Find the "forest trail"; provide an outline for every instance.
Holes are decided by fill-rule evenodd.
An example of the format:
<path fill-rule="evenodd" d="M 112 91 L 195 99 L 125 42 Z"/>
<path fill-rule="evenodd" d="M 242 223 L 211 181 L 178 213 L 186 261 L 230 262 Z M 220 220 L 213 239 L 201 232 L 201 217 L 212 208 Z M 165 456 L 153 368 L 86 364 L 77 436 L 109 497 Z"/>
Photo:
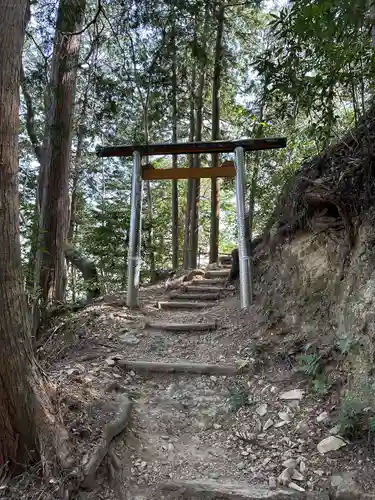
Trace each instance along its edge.
<path fill-rule="evenodd" d="M 144 288 L 141 293 L 141 305 L 139 311 L 130 311 L 124 307 L 124 296 L 107 297 L 67 319 L 55 323 L 42 350 L 46 370 L 59 387 L 61 411 L 83 462 L 87 464 L 107 424 L 115 418 L 119 400 L 126 394 L 133 402 L 131 422 L 127 431 L 115 439 L 111 453 L 115 464 L 103 461 L 97 472 L 94 490 L 82 493 L 84 499 L 94 498 L 144 500 L 155 498 L 211 499 L 306 498 L 304 491 L 310 492 L 308 498 L 327 499 L 332 487 L 350 491 L 359 487 L 371 492 L 374 482 L 374 464 L 364 448 L 355 446 L 335 435 L 334 424 L 330 415 L 335 406 L 334 397 L 322 399 L 308 389 L 308 384 L 285 363 L 267 363 L 267 355 L 258 357 L 257 304 L 248 312 L 240 312 L 238 294 L 235 287 L 224 287 L 229 270 L 227 264 L 181 284 L 178 290 L 167 291 L 164 284 Z M 325 446 L 339 449 L 321 453 Z M 108 470 L 112 478 L 108 483 Z"/>

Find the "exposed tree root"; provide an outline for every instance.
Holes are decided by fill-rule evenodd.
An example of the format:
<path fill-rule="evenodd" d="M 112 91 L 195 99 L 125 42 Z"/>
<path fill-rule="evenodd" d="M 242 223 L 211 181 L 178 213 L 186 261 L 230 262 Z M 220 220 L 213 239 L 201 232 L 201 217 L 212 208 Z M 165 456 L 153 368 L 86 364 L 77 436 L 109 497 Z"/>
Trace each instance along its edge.
<path fill-rule="evenodd" d="M 125 430 L 129 421 L 131 413 L 132 403 L 127 395 L 122 395 L 117 417 L 114 421 L 108 423 L 104 428 L 102 437 L 96 449 L 85 467 L 84 474 L 84 478 L 81 484 L 82 488 L 90 489 L 95 486 L 95 476 L 98 469 L 106 456 L 109 455 L 111 467 L 115 468 L 115 462 L 114 453 L 111 447 L 113 439 Z"/>

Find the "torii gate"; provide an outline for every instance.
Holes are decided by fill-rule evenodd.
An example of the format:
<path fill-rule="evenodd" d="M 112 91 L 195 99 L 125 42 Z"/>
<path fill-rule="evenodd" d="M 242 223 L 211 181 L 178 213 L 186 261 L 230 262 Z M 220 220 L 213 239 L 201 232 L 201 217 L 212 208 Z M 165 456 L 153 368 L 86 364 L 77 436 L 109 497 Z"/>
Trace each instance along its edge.
<path fill-rule="evenodd" d="M 138 306 L 138 297 L 140 269 L 142 188 L 144 180 L 166 180 L 226 177 L 236 177 L 236 205 L 238 224 L 238 239 L 240 278 L 240 291 L 241 309 L 247 309 L 251 303 L 252 292 L 251 287 L 251 265 L 249 252 L 245 234 L 246 197 L 245 166 L 245 152 L 283 148 L 286 147 L 286 138 L 260 138 L 256 139 L 244 139 L 232 141 L 218 141 L 164 144 L 134 145 L 97 147 L 97 157 L 133 157 L 130 234 L 129 241 L 128 264 L 127 305 L 132 308 Z M 160 155 L 214 153 L 230 153 L 235 152 L 235 162 L 224 162 L 220 167 L 154 169 L 149 165 L 141 166 L 142 157 Z"/>

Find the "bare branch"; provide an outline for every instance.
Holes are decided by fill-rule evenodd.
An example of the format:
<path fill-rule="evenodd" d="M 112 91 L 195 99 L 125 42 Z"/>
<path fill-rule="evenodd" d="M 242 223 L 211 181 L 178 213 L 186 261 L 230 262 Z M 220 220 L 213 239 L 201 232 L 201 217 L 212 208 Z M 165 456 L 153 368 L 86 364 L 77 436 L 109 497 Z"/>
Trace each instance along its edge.
<path fill-rule="evenodd" d="M 89 27 L 96 23 L 97 20 L 102 10 L 102 5 L 101 0 L 98 0 L 98 4 L 96 13 L 95 14 L 93 19 L 83 28 L 79 31 L 75 32 L 61 32 L 62 35 L 67 35 L 71 36 L 80 35 L 84 33 Z"/>
<path fill-rule="evenodd" d="M 28 31 L 26 31 L 26 36 L 30 38 L 33 42 L 39 53 L 40 53 L 46 63 L 48 60 L 49 56 L 46 56 L 43 51 L 40 47 L 39 45 L 32 34 Z"/>

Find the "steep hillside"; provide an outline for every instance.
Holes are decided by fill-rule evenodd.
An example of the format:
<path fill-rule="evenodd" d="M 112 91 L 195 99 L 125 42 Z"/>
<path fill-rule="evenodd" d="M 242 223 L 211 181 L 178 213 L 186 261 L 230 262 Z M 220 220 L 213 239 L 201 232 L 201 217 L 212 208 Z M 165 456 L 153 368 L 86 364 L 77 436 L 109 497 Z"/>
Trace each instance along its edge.
<path fill-rule="evenodd" d="M 316 385 L 336 387 L 338 396 L 338 412 L 342 413 L 343 432 L 353 434 L 375 430 L 373 390 L 375 386 L 372 376 L 374 353 L 375 230 L 374 189 L 375 165 L 373 144 L 375 133 L 375 110 L 372 109 L 357 129 L 351 131 L 342 139 L 319 156 L 305 163 L 286 186 L 262 242 L 256 247 L 254 257 L 258 306 L 263 318 L 260 344 L 275 356 L 280 356 L 310 375 Z"/>

